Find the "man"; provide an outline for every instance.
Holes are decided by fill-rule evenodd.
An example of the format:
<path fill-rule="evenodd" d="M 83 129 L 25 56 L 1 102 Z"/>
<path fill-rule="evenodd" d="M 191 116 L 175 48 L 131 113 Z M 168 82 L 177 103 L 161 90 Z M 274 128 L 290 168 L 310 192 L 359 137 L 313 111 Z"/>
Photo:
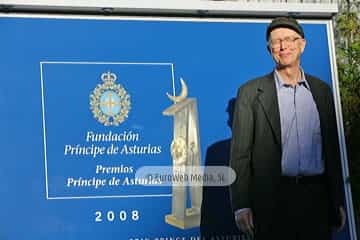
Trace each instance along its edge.
<path fill-rule="evenodd" d="M 331 239 L 331 232 L 334 226 L 338 231 L 344 227 L 345 219 L 343 188 L 334 105 L 330 87 L 322 81 L 304 72 L 300 65 L 300 58 L 306 46 L 303 29 L 294 18 L 280 17 L 274 19 L 268 26 L 266 36 L 268 49 L 276 64 L 274 72 L 247 82 L 239 89 L 235 107 L 231 148 L 230 165 L 237 174 L 237 178 L 231 187 L 231 198 L 236 222 L 241 231 L 255 236 L 257 240 L 281 239 L 292 240 Z"/>

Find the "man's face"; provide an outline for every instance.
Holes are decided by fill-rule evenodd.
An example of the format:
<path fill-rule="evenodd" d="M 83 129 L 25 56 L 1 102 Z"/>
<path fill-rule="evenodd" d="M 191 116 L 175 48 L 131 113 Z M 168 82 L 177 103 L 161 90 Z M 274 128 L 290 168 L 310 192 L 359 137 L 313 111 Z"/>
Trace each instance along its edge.
<path fill-rule="evenodd" d="M 300 62 L 300 57 L 305 48 L 306 42 L 298 33 L 290 29 L 286 28 L 278 28 L 271 31 L 269 39 L 269 46 L 272 55 L 274 59 L 278 66 L 283 68 L 286 67 L 299 66 Z"/>

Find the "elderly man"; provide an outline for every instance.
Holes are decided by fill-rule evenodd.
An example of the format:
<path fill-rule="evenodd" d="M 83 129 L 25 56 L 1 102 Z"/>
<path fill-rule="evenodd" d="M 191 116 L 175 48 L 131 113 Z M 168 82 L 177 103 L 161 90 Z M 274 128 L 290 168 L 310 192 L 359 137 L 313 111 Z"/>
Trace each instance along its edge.
<path fill-rule="evenodd" d="M 267 47 L 275 62 L 275 70 L 269 74 L 247 82 L 238 91 L 233 122 L 230 165 L 238 175 L 231 188 L 231 198 L 237 224 L 241 231 L 255 236 L 257 240 L 269 239 L 304 240 L 330 240 L 332 229 L 341 229 L 345 222 L 343 191 L 343 183 L 339 153 L 338 136 L 333 99 L 330 87 L 319 79 L 305 73 L 300 64 L 300 58 L 306 46 L 303 29 L 294 18 L 280 17 L 273 20 L 269 25 L 266 31 Z"/>

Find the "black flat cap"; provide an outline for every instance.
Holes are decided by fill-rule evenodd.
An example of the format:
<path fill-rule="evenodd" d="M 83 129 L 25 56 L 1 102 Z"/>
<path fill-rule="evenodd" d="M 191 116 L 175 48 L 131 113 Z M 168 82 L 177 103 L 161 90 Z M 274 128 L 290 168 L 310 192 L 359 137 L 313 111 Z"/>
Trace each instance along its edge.
<path fill-rule="evenodd" d="M 266 39 L 268 42 L 271 31 L 277 28 L 288 28 L 293 30 L 299 34 L 303 39 L 304 37 L 304 32 L 302 28 L 298 22 L 294 18 L 290 17 L 278 17 L 274 19 L 273 20 L 268 26 L 266 33 Z"/>

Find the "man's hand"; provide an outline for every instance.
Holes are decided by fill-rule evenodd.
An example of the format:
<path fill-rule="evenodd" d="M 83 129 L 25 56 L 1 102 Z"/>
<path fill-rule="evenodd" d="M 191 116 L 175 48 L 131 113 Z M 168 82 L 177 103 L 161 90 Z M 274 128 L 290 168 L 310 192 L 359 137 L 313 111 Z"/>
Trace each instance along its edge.
<path fill-rule="evenodd" d="M 346 220 L 346 214 L 345 210 L 341 205 L 339 208 L 339 213 L 338 211 L 339 216 L 338 216 L 340 221 L 338 222 L 340 223 L 339 226 L 336 226 L 336 230 L 337 232 L 341 231 L 344 227 Z"/>
<path fill-rule="evenodd" d="M 254 232 L 253 215 L 251 211 L 251 209 L 243 209 L 238 212 L 235 213 L 235 221 L 237 226 L 242 232 L 247 234 L 251 236 L 252 237 L 254 237 Z"/>

